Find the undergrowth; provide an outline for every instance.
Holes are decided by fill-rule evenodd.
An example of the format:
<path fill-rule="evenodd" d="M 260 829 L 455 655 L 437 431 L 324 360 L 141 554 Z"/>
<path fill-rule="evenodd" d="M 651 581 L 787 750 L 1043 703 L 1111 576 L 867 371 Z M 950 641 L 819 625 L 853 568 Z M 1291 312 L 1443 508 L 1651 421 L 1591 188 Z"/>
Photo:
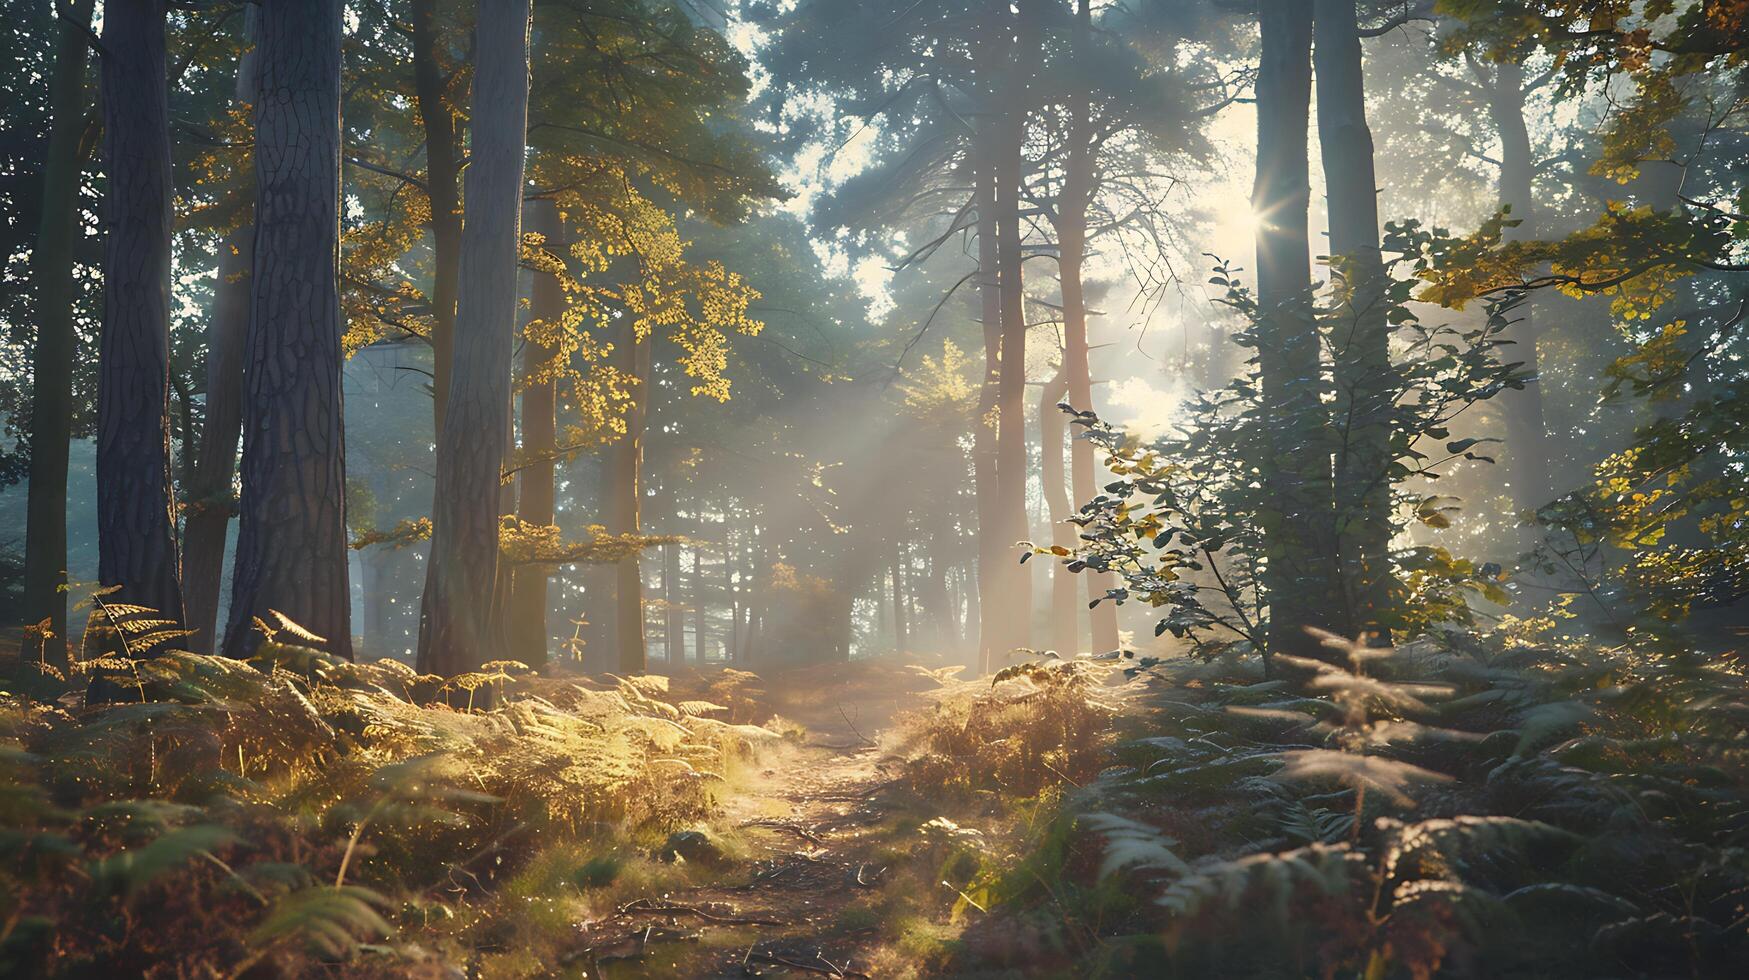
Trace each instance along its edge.
<path fill-rule="evenodd" d="M 534 677 L 516 664 L 499 663 L 448 688 L 392 660 L 356 665 L 299 645 L 296 630 L 279 629 L 251 662 L 167 650 L 144 660 L 108 653 L 63 670 L 26 658 L 10 660 L 0 681 L 0 976 L 303 975 L 319 963 L 347 975 L 399 975 L 500 956 L 494 975 L 545 975 L 553 960 L 531 945 L 536 931 L 562 938 L 569 923 L 618 896 L 701 872 L 652 861 L 649 852 L 672 829 L 693 825 L 713 812 L 717 793 L 784 740 L 770 729 L 713 718 L 758 713 L 749 696 L 716 683 L 730 705 L 671 690 L 663 677 L 612 678 L 610 684 Z M 112 614 L 126 636 L 129 610 Z"/>
<path fill-rule="evenodd" d="M 1172 660 L 1152 667 L 1129 685 L 1112 767 L 1068 794 L 1017 854 L 991 860 L 966 893 L 990 911 L 963 939 L 953 966 L 971 970 L 1010 964 L 1017 950 L 1033 974 L 1411 978 L 1451 976 L 1728 976 L 1748 973 L 1749 805 L 1744 769 L 1749 703 L 1738 664 L 1543 643 L 1512 635 L 1454 633 L 1394 650 L 1369 649 L 1326 637 L 1336 663 L 1297 661 L 1297 680 L 1265 680 L 1255 660 Z"/>

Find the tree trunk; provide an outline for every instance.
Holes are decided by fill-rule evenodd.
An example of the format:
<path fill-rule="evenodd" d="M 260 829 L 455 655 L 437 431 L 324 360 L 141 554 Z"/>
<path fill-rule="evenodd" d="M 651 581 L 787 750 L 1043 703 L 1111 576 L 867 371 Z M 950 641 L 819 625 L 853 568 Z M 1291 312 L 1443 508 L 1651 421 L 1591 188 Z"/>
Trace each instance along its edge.
<path fill-rule="evenodd" d="M 456 116 L 447 100 L 447 70 L 440 53 L 442 41 L 436 13 L 437 0 L 412 0 L 410 13 L 412 36 L 415 89 L 426 148 L 426 179 L 433 239 L 433 276 L 430 297 L 432 320 L 434 434 L 442 431 L 451 382 L 462 235 L 462 214 L 459 137 Z"/>
<path fill-rule="evenodd" d="M 346 532 L 341 330 L 338 284 L 340 177 L 340 69 L 342 2 L 269 0 L 261 5 L 257 46 L 259 98 L 255 108 L 256 232 L 253 255 L 250 325 L 245 349 L 242 484 L 238 542 L 225 653 L 250 656 L 260 639 L 253 622 L 279 612 L 325 639 L 329 652 L 351 658 L 350 591 Z"/>
<path fill-rule="evenodd" d="M 1056 405 L 1067 396 L 1066 373 L 1061 369 L 1041 390 L 1039 405 L 1039 423 L 1041 446 L 1041 475 L 1053 546 L 1072 548 L 1075 543 L 1074 526 L 1066 522 L 1073 512 L 1065 477 L 1064 453 L 1065 415 Z M 1077 577 L 1061 560 L 1051 560 L 1051 614 L 1050 639 L 1053 648 L 1066 657 L 1078 653 Z"/>
<path fill-rule="evenodd" d="M 910 644 L 908 619 L 906 606 L 905 585 L 903 570 L 903 549 L 901 548 L 890 569 L 891 598 L 893 614 L 893 628 L 895 653 L 902 655 L 906 652 Z"/>
<path fill-rule="evenodd" d="M 214 306 L 209 324 L 206 360 L 206 408 L 195 475 L 188 488 L 183 546 L 183 578 L 189 628 L 196 631 L 189 639 L 189 649 L 210 654 L 218 648 L 217 621 L 228 527 L 236 508 L 234 485 L 243 408 L 244 351 L 248 333 L 254 224 L 243 224 L 221 243 Z M 257 59 L 252 48 L 239 59 L 236 90 L 237 102 L 254 105 Z M 245 8 L 244 40 L 251 44 L 258 35 L 259 6 Z"/>
<path fill-rule="evenodd" d="M 997 508 L 996 433 L 991 422 L 997 406 L 1001 341 L 1001 303 L 997 251 L 993 123 L 986 122 L 977 135 L 980 164 L 977 179 L 978 209 L 977 238 L 982 333 L 984 342 L 984 371 L 973 429 L 974 482 L 976 499 L 978 589 L 976 615 L 971 618 L 978 626 L 978 665 L 981 673 L 990 673 L 1000 629 L 991 618 L 1000 605 L 994 596 L 1003 550 L 997 543 L 1003 534 Z"/>
<path fill-rule="evenodd" d="M 524 345 L 522 371 L 524 378 L 521 413 L 523 464 L 517 475 L 518 515 L 523 524 L 547 526 L 556 520 L 556 392 L 552 374 L 559 351 L 555 346 L 531 338 Z M 536 562 L 514 567 L 508 624 L 510 657 L 539 668 L 548 663 L 548 565 Z M 544 324 L 554 324 L 564 316 L 566 303 L 562 284 L 556 275 L 535 273 L 531 299 L 531 316 Z M 548 250 L 558 255 L 563 251 L 562 229 L 556 204 L 548 199 L 530 204 L 531 229 L 543 235 Z M 536 330 L 538 337 L 550 336 L 547 330 Z"/>
<path fill-rule="evenodd" d="M 626 419 L 626 433 L 606 451 L 611 458 L 607 529 L 613 533 L 640 534 L 640 509 L 643 445 L 650 393 L 652 352 L 650 337 L 632 337 L 629 324 L 621 341 L 621 368 L 633 379 Z M 634 554 L 619 562 L 616 572 L 614 630 L 617 667 L 622 674 L 644 674 L 647 670 L 640 555 Z"/>
<path fill-rule="evenodd" d="M 169 384 L 169 318 L 173 200 L 165 54 L 165 9 L 162 0 L 114 0 L 105 7 L 103 38 L 107 51 L 101 62 L 105 170 L 108 178 L 105 203 L 104 300 L 98 379 L 97 508 L 101 585 L 118 588 L 109 601 L 151 607 L 162 618 L 181 623 L 184 617 L 170 455 Z"/>
<path fill-rule="evenodd" d="M 1538 339 L 1532 297 L 1527 294 L 1513 312 L 1515 321 L 1512 339 L 1517 342 L 1509 353 L 1534 380 L 1520 389 L 1503 391 L 1498 399 L 1506 424 L 1507 472 L 1514 507 L 1521 515 L 1533 512 L 1551 498 L 1552 481 L 1548 470 L 1549 449 L 1539 370 Z M 1538 235 L 1533 185 L 1534 163 L 1524 114 L 1525 92 L 1522 65 L 1505 61 L 1496 67 L 1489 109 L 1501 141 L 1500 202 L 1520 224 L 1505 230 L 1503 237 L 1509 241 L 1534 240 Z M 1534 535 L 1526 535 L 1525 546 L 1533 543 Z"/>
<path fill-rule="evenodd" d="M 450 677 L 475 668 L 503 645 L 492 629 L 500 549 L 501 475 L 508 448 L 511 406 L 511 364 L 518 299 L 517 280 L 529 78 L 530 0 L 480 0 L 476 33 L 472 139 L 465 197 L 475 206 L 464 227 L 456 324 L 456 361 L 442 428 L 438 434 L 431 551 L 423 607 L 419 665 L 421 671 Z"/>
<path fill-rule="evenodd" d="M 1388 472 L 1392 461 L 1390 417 L 1396 398 L 1385 306 L 1385 277 L 1380 246 L 1373 142 L 1365 111 L 1363 66 L 1354 0 L 1317 0 L 1315 7 L 1317 115 L 1329 213 L 1329 237 L 1333 266 L 1345 287 L 1342 304 L 1334 320 L 1333 339 L 1336 398 L 1333 408 L 1338 438 L 1334 490 L 1337 544 L 1342 563 L 1342 588 L 1351 626 L 1377 634 L 1389 604 L 1392 486 Z"/>
<path fill-rule="evenodd" d="M 1020 5 L 995 164 L 996 233 L 1001 332 L 997 403 L 996 519 L 999 530 L 995 546 L 996 589 L 985 594 L 997 600 L 985 616 L 1001 630 L 990 651 L 994 657 L 1003 658 L 1014 649 L 1030 646 L 1032 611 L 1031 567 L 1020 563 L 1014 543 L 1029 538 L 1025 494 L 1028 475 L 1025 392 L 1027 330 L 1025 322 L 1022 239 L 1019 202 L 1025 174 L 1022 152 L 1032 56 L 1038 47 L 1037 0 L 1022 0 Z"/>
<path fill-rule="evenodd" d="M 1329 532 L 1334 518 L 1328 414 L 1321 400 L 1323 381 L 1319 338 L 1312 308 L 1308 230 L 1309 187 L 1307 145 L 1310 87 L 1311 6 L 1294 0 L 1260 0 L 1262 54 L 1256 87 L 1259 133 L 1253 208 L 1260 218 L 1257 240 L 1257 297 L 1260 317 L 1258 355 L 1266 445 L 1261 465 L 1266 497 L 1260 521 L 1266 532 L 1263 590 L 1271 608 L 1265 658 L 1276 652 L 1317 657 L 1322 647 L 1304 631 L 1309 625 L 1344 631 L 1333 611 L 1337 597 L 1331 568 L 1336 559 Z"/>
<path fill-rule="evenodd" d="M 83 137 L 86 126 L 86 68 L 89 46 L 85 33 L 92 16 L 93 0 L 75 0 L 60 8 L 54 67 L 49 92 L 52 120 L 42 172 L 41 209 L 36 241 L 30 257 L 37 326 L 32 352 L 29 481 L 28 485 L 23 610 L 29 622 L 47 621 L 54 638 L 46 640 L 42 655 L 50 664 L 67 662 L 67 477 L 71 432 L 76 290 L 74 280 L 74 250 L 78 237 L 79 194 L 84 170 Z"/>

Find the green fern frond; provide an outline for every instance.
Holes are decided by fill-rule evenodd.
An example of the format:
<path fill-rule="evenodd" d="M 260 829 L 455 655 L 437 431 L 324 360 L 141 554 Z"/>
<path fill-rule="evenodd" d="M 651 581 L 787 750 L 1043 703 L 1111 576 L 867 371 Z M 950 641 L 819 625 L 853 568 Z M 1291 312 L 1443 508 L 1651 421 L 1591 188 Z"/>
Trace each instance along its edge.
<path fill-rule="evenodd" d="M 394 931 L 379 911 L 394 907 L 387 899 L 373 890 L 358 886 L 312 886 L 287 894 L 276 902 L 267 916 L 250 934 L 251 942 L 265 946 L 288 941 L 302 941 L 311 952 L 330 959 L 342 959 L 354 953 L 362 940 L 387 938 Z"/>
<path fill-rule="evenodd" d="M 89 872 L 93 878 L 130 895 L 136 893 L 162 875 L 201 855 L 237 842 L 238 838 L 231 829 L 211 824 L 202 824 L 170 830 L 145 845 L 108 856 L 93 863 Z"/>

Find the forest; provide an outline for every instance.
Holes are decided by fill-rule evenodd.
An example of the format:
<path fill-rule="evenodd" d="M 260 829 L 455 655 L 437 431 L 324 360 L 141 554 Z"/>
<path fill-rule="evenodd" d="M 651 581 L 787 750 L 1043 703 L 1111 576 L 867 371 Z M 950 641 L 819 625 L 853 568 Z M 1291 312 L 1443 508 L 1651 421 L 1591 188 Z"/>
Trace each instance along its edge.
<path fill-rule="evenodd" d="M 1749 976 L 1749 70 L 1749 0 L 8 0 L 0 33 L 0 261 L 0 978 L 603 977 L 1695 978 Z"/>

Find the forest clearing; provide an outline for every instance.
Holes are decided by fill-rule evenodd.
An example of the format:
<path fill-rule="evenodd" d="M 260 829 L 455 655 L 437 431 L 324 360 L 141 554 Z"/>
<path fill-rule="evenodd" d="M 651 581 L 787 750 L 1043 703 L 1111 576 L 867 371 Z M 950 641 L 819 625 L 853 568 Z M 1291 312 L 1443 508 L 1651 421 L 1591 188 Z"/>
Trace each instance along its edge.
<path fill-rule="evenodd" d="M 1744 0 L 13 0 L 0 33 L 0 235 L 0 978 L 811 977 L 1707 978 L 1749 976 L 1749 359 L 1749 3 Z"/>

